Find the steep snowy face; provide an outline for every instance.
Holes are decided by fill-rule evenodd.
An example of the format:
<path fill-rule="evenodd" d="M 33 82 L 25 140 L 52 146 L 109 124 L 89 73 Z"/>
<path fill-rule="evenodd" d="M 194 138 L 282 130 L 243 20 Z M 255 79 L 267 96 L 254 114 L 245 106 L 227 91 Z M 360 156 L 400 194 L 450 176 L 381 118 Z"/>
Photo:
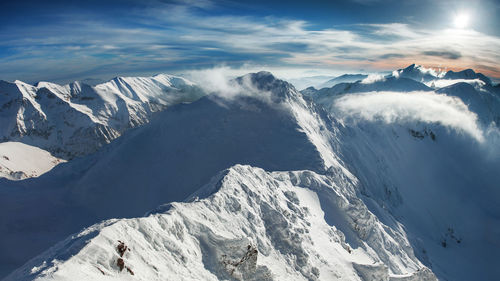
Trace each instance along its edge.
<path fill-rule="evenodd" d="M 270 173 L 258 168 L 237 165 L 218 175 L 191 197 L 188 203 L 174 203 L 161 208 L 144 218 L 112 220 L 95 225 L 63 241 L 8 276 L 5 280 L 207 280 L 410 280 L 436 280 L 432 272 L 415 257 L 402 226 L 391 220 L 392 228 L 384 224 L 356 197 L 354 187 L 345 176 L 332 170 L 324 176 L 308 171 Z"/>
<path fill-rule="evenodd" d="M 7 250 L 0 252 L 0 264 L 8 265 L 14 269 L 36 254 L 83 227 L 103 219 L 139 216 L 163 203 L 183 200 L 211 178 L 214 174 L 235 164 L 248 164 L 275 171 L 304 170 L 323 172 L 329 167 L 338 165 L 339 159 L 332 152 L 332 140 L 338 131 L 332 129 L 334 125 L 325 113 L 303 98 L 290 84 L 276 79 L 267 73 L 256 73 L 241 79 L 238 90 L 243 91 L 240 95 L 225 99 L 223 94 L 215 94 L 204 97 L 193 103 L 176 105 L 156 115 L 149 124 L 130 131 L 95 154 L 60 165 L 42 177 L 21 183 L 1 181 L 0 198 L 0 247 Z M 59 225 L 56 230 L 48 233 L 46 224 Z M 23 247 L 21 251 L 9 245 Z M 12 223 L 20 226 L 12 229 Z"/>
<path fill-rule="evenodd" d="M 378 215 L 377 209 L 393 214 L 405 227 L 417 257 L 434 271 L 437 276 L 446 280 L 491 280 L 500 273 L 494 263 L 500 258 L 499 253 L 500 249 L 497 237 L 500 233 L 498 215 L 500 211 L 497 201 L 500 195 L 498 189 L 500 158 L 498 142 L 487 137 L 479 144 L 474 138 L 437 124 L 420 122 L 412 123 L 407 122 L 391 124 L 376 122 L 361 122 L 351 128 L 351 136 L 342 140 L 347 144 L 342 147 L 345 162 L 349 164 L 349 168 L 359 179 L 361 193 L 375 202 L 370 209 Z"/>
<path fill-rule="evenodd" d="M 476 88 L 468 83 L 459 83 L 433 91 L 420 92 L 378 91 L 359 93 L 343 93 L 315 99 L 346 127 L 340 135 L 342 144 L 338 153 L 351 172 L 357 177 L 362 195 L 370 210 L 378 215 L 388 212 L 404 225 L 409 234 L 411 244 L 420 260 L 430 267 L 438 277 L 451 280 L 492 279 L 500 273 L 493 261 L 498 260 L 500 248 L 494 237 L 500 233 L 498 215 L 500 211 L 497 204 L 500 160 L 498 129 L 496 122 L 498 118 L 498 96 L 487 86 Z"/>
<path fill-rule="evenodd" d="M 203 95 L 202 91 L 192 83 L 182 78 L 166 75 L 159 75 L 152 77 L 138 77 L 116 78 L 108 82 L 94 86 L 76 82 L 63 86 L 46 82 L 39 82 L 36 87 L 19 81 L 12 83 L 0 80 L 0 138 L 4 141 L 17 141 L 36 146 L 46 150 L 56 156 L 69 159 L 91 153 L 120 135 L 127 129 L 147 123 L 153 113 L 180 102 L 190 102 L 197 99 Z"/>
<path fill-rule="evenodd" d="M 499 126 L 500 124 L 500 96 L 493 87 L 484 84 L 474 86 L 469 83 L 461 82 L 449 86 L 438 89 L 437 92 L 446 94 L 450 96 L 455 96 L 460 98 L 464 103 L 468 105 L 469 109 L 477 114 L 482 123 L 486 125 Z"/>

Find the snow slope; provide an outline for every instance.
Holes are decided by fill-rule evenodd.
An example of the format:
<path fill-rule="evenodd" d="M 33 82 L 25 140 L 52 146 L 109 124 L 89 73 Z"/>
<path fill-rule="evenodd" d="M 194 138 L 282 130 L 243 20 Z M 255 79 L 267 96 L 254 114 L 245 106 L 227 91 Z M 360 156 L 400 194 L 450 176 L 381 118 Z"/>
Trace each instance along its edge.
<path fill-rule="evenodd" d="M 470 110 L 476 113 L 484 124 L 489 124 L 493 123 L 497 126 L 500 125 L 500 97 L 499 93 L 495 92 L 495 89 L 489 85 L 485 84 L 471 84 L 467 82 L 458 82 L 460 83 L 455 83 L 449 86 L 443 87 L 437 90 L 437 92 L 458 97 L 467 104 Z"/>
<path fill-rule="evenodd" d="M 17 142 L 5 142 L 0 144 L 0 176 L 12 180 L 19 180 L 31 177 L 36 177 L 52 169 L 52 168 L 60 163 L 64 162 L 66 161 L 53 156 L 48 152 L 36 147 Z"/>
<path fill-rule="evenodd" d="M 401 226 L 394 231 L 379 221 L 355 195 L 354 187 L 340 174 L 333 173 L 323 176 L 308 171 L 268 173 L 258 168 L 237 165 L 223 172 L 195 194 L 189 203 L 173 203 L 163 210 L 143 218 L 106 221 L 86 229 L 60 243 L 10 275 L 4 280 L 222 280 L 226 279 L 247 280 L 375 280 L 436 280 L 432 273 L 415 258 Z M 118 247 L 122 243 L 128 248 Z"/>
<path fill-rule="evenodd" d="M 404 225 L 416 254 L 422 262 L 431 268 L 437 276 L 444 280 L 494 280 L 500 273 L 495 264 L 500 258 L 498 239 L 500 228 L 498 201 L 500 194 L 498 189 L 500 158 L 498 151 L 492 151 L 469 136 L 434 123 L 412 122 L 402 122 L 402 124 L 390 124 L 376 122 L 362 122 L 352 129 L 352 135 L 343 141 L 348 144 L 343 147 L 344 160 L 349 163 L 350 168 L 360 181 L 360 188 L 363 194 L 374 201 L 372 211 L 380 208 L 394 215 L 400 223 Z"/>
<path fill-rule="evenodd" d="M 156 112 L 176 103 L 193 101 L 203 95 L 202 91 L 191 82 L 182 78 L 168 75 L 161 74 L 153 77 L 118 77 L 108 82 L 94 86 L 90 86 L 80 82 L 76 82 L 63 86 L 47 82 L 40 82 L 35 86 L 18 81 L 12 82 L 0 81 L 0 138 L 4 141 L 14 141 L 21 142 L 41 148 L 60 158 L 69 159 L 94 152 L 103 145 L 116 138 L 129 128 L 134 127 L 147 123 L 151 117 L 152 113 Z"/>

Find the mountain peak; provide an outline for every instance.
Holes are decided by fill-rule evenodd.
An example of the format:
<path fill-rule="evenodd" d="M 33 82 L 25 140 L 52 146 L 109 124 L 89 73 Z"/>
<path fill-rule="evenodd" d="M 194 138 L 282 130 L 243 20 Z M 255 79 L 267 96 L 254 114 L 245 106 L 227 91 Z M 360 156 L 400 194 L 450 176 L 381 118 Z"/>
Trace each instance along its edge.
<path fill-rule="evenodd" d="M 416 65 L 415 63 L 413 64 L 412 64 L 405 68 L 405 70 L 410 70 L 421 67 L 420 65 Z"/>
<path fill-rule="evenodd" d="M 261 72 L 254 73 L 250 73 L 237 78 L 236 80 L 240 83 L 244 82 L 245 79 L 248 79 L 252 84 L 260 89 L 268 89 L 274 85 L 278 80 L 273 74 L 267 71 L 259 71 Z M 286 83 L 286 82 L 279 80 L 280 81 L 284 83 Z"/>
<path fill-rule="evenodd" d="M 299 94 L 294 87 L 289 83 L 283 80 L 277 78 L 271 73 L 267 71 L 262 71 L 255 73 L 250 73 L 240 77 L 236 78 L 235 81 L 246 90 L 256 90 L 264 92 L 271 92 L 271 98 L 274 102 L 278 102 L 282 101 L 287 98 L 295 97 Z"/>
<path fill-rule="evenodd" d="M 393 72 L 390 76 L 397 77 L 407 78 L 415 80 L 421 82 L 427 82 L 435 79 L 440 75 L 433 69 L 429 68 L 429 69 L 425 68 L 421 65 L 416 64 L 412 64 L 407 67 L 403 69 L 399 69 Z"/>
<path fill-rule="evenodd" d="M 472 69 L 466 69 L 461 71 L 456 72 L 452 70 L 448 71 L 444 76 L 443 79 L 478 79 L 490 85 L 492 85 L 492 80 L 481 73 L 476 72 Z"/>

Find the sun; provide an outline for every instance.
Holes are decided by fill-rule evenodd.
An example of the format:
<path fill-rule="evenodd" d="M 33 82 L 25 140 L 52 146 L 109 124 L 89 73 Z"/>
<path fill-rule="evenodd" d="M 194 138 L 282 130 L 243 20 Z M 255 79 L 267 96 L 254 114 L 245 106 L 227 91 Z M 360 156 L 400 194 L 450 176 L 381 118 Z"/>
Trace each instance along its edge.
<path fill-rule="evenodd" d="M 459 13 L 461 14 L 457 14 L 454 19 L 454 23 L 453 21 L 455 27 L 458 28 L 462 29 L 467 27 L 469 23 L 469 15 L 465 13 Z"/>

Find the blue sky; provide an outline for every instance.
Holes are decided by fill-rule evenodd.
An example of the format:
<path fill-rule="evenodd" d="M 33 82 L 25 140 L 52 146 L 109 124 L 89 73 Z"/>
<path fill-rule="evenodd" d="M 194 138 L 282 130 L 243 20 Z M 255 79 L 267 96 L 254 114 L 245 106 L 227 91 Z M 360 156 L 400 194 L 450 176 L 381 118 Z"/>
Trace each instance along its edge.
<path fill-rule="evenodd" d="M 86 1 L 20 1 L 0 4 L 0 79 L 9 80 L 66 82 L 90 77 L 103 79 L 124 75 L 146 75 L 160 72 L 175 73 L 224 65 L 233 68 L 289 69 L 296 73 L 330 73 L 387 71 L 399 68 L 414 62 L 429 67 L 458 69 L 473 68 L 491 76 L 500 77 L 500 29 L 500 2 L 491 0 L 451 1 L 410 0 L 400 1 L 360 0 L 342 1 L 292 1 L 256 0 L 247 2 L 227 0 L 218 1 L 204 0 L 145 0 L 141 1 L 123 0 L 90 0 Z M 460 15 L 465 15 L 469 22 L 459 28 L 455 20 Z"/>

